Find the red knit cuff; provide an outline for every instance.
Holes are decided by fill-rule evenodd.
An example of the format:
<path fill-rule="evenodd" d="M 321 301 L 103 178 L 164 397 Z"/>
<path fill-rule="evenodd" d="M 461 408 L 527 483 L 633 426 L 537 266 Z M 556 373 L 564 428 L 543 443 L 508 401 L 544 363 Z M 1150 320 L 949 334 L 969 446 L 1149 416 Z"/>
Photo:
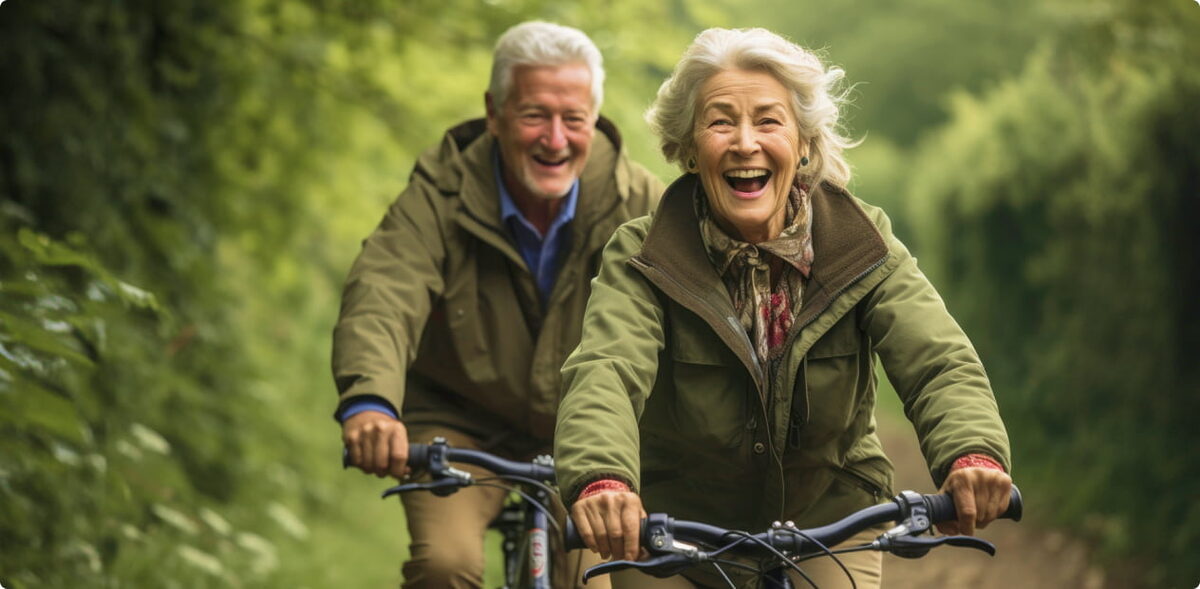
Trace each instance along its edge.
<path fill-rule="evenodd" d="M 613 479 L 600 479 L 589 484 L 580 492 L 577 501 L 592 495 L 608 491 L 629 492 L 630 488 L 627 484 L 619 480 Z"/>
<path fill-rule="evenodd" d="M 981 454 L 966 454 L 955 460 L 950 468 L 950 472 L 964 468 L 983 468 L 1004 471 L 1004 467 L 998 462 L 989 456 Z"/>

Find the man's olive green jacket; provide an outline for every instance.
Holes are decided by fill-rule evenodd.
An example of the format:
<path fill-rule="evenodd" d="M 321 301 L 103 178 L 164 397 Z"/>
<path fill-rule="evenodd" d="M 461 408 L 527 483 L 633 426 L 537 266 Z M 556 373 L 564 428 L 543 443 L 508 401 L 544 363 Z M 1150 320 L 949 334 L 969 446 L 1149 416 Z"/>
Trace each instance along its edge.
<path fill-rule="evenodd" d="M 892 495 L 893 470 L 875 433 L 876 355 L 880 358 L 915 428 L 935 483 L 940 484 L 954 459 L 969 452 L 990 455 L 1009 468 L 1009 442 L 978 355 L 906 248 L 894 237 L 884 213 L 827 184 L 812 192 L 814 262 L 796 319 L 799 325 L 773 377 L 760 365 L 735 314 L 726 289 L 706 255 L 691 200 L 701 191 L 695 175 L 686 175 L 670 186 L 653 218 L 637 219 L 619 228 L 607 247 L 584 320 L 584 338 L 563 367 L 565 395 L 559 410 L 555 446 L 558 481 L 568 503 L 590 482 L 604 477 L 624 480 L 640 493 L 647 510 L 732 528 L 762 531 L 774 520 L 793 520 L 801 527 L 823 525 Z"/>
<path fill-rule="evenodd" d="M 582 315 L 603 246 L 619 224 L 648 212 L 662 193 L 662 184 L 644 168 L 625 157 L 615 126 L 601 117 L 581 177 L 576 211 L 558 278 L 543 309 L 533 278 L 502 220 L 494 164 L 496 143 L 482 118 L 452 128 L 440 143 L 418 159 L 407 186 L 365 243 L 347 278 L 334 337 L 332 365 L 342 407 L 352 397 L 372 395 L 389 401 L 407 423 L 447 425 L 484 438 L 513 432 L 549 444 L 560 394 L 561 364 L 579 340 Z"/>

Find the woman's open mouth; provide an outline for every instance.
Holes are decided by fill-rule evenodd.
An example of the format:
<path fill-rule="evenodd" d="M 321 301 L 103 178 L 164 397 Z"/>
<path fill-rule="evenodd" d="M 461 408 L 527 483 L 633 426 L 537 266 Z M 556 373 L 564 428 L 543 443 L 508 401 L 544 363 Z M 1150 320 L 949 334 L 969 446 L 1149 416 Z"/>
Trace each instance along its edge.
<path fill-rule="evenodd" d="M 755 198 L 761 194 L 771 176 L 771 172 L 764 169 L 738 169 L 725 172 L 723 176 L 727 183 L 733 190 L 735 195 L 741 198 Z"/>

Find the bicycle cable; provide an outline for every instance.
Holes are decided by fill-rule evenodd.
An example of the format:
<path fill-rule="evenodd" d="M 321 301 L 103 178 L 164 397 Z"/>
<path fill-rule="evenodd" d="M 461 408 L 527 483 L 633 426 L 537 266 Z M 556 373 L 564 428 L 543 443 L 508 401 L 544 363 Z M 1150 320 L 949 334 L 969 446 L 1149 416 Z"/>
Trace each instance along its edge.
<path fill-rule="evenodd" d="M 748 536 L 742 536 L 712 551 L 707 553 L 708 557 L 713 565 L 721 575 L 731 589 L 736 589 L 736 586 L 720 565 L 722 564 L 759 573 L 760 569 L 746 564 L 731 560 L 716 558 L 721 554 L 745 542 Z"/>
<path fill-rule="evenodd" d="M 843 548 L 835 550 L 831 550 L 830 553 L 835 555 L 866 551 L 878 550 L 870 544 L 864 544 L 858 546 Z M 812 554 L 798 557 L 793 561 L 797 562 L 801 562 L 816 558 L 827 556 L 826 554 L 821 553 L 819 554 Z"/>
<path fill-rule="evenodd" d="M 761 546 L 798 574 L 815 589 L 819 589 L 813 580 L 794 562 L 785 554 L 767 542 L 747 532 L 730 530 L 730 533 L 736 535 L 744 537 L 748 541 L 755 543 Z M 855 584 L 852 589 L 857 589 Z M 853 578 L 851 580 L 853 585 Z"/>
<path fill-rule="evenodd" d="M 814 554 L 798 558 L 795 560 L 788 559 L 794 563 L 800 562 L 820 556 L 827 556 L 833 560 L 842 570 L 850 581 L 852 589 L 857 589 L 857 585 L 853 576 L 847 568 L 835 554 L 835 552 L 830 549 L 823 543 L 818 541 L 809 535 L 798 530 L 787 528 L 782 529 L 805 540 L 820 548 L 822 552 L 821 554 Z M 809 579 L 809 583 L 816 587 Z"/>
<path fill-rule="evenodd" d="M 475 484 L 479 486 L 484 486 L 501 489 L 510 492 L 514 492 L 521 496 L 524 500 L 543 512 L 547 516 L 547 520 L 554 529 L 555 533 L 561 536 L 563 532 L 561 527 L 549 510 L 538 501 L 517 487 L 498 484 L 488 481 L 499 479 L 503 479 L 503 477 L 485 477 L 487 478 L 477 479 Z"/>
<path fill-rule="evenodd" d="M 728 575 L 720 565 L 719 561 L 715 560 L 711 562 L 711 563 L 727 584 L 731 589 L 736 589 L 736 586 Z"/>
<path fill-rule="evenodd" d="M 486 481 L 501 480 L 525 483 L 536 487 L 548 494 L 557 495 L 558 493 L 555 489 L 538 480 L 518 475 L 492 475 L 494 476 L 481 477 L 476 481 Z"/>

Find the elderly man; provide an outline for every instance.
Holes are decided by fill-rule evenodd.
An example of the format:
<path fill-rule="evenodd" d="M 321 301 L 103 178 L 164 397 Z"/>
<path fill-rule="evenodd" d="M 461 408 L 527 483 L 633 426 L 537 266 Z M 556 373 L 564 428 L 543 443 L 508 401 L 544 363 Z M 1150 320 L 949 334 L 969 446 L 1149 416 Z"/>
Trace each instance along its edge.
<path fill-rule="evenodd" d="M 604 76 L 599 50 L 581 31 L 532 21 L 512 28 L 498 40 L 486 102 L 487 117 L 450 128 L 439 145 L 418 158 L 408 185 L 367 240 L 348 277 L 334 337 L 333 368 L 340 399 L 337 411 L 351 463 L 368 473 L 401 477 L 406 473 L 407 443 L 443 436 L 454 446 L 481 449 L 516 460 L 550 452 L 560 389 L 560 366 L 580 339 L 581 319 L 602 248 L 618 224 L 648 213 L 663 189 L 659 180 L 625 156 L 614 124 L 599 116 Z M 482 585 L 484 529 L 502 507 L 504 491 L 472 486 L 444 499 L 424 492 L 402 495 L 412 542 L 410 559 L 403 568 L 406 587 L 476 587 Z M 578 558 L 557 558 L 556 587 L 578 583 Z"/>

